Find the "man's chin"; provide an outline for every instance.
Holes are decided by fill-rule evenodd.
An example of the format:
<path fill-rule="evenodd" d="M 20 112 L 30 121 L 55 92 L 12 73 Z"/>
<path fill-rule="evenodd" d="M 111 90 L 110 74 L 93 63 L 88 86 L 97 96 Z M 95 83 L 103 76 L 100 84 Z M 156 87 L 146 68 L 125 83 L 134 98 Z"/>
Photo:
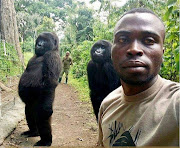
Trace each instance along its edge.
<path fill-rule="evenodd" d="M 153 76 L 149 77 L 142 79 L 144 78 L 139 78 L 133 77 L 135 78 L 130 77 L 132 78 L 122 77 L 123 76 L 120 77 L 122 81 L 123 81 L 127 84 L 132 85 L 137 85 L 135 86 L 142 85 L 149 83 L 153 78 Z"/>

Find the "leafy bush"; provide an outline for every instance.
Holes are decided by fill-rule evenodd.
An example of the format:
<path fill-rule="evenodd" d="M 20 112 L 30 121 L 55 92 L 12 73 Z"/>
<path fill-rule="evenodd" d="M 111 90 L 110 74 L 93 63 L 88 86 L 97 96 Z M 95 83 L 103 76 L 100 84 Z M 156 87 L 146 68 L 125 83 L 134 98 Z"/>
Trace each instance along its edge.
<path fill-rule="evenodd" d="M 72 72 L 71 74 L 70 72 L 69 78 L 69 82 L 78 92 L 79 97 L 81 101 L 88 102 L 90 102 L 89 93 L 89 88 L 86 80 L 85 82 L 83 78 L 77 79 L 73 78 Z"/>
<path fill-rule="evenodd" d="M 109 27 L 108 25 L 103 23 L 98 20 L 96 21 L 95 22 L 93 28 L 94 39 L 93 40 L 95 41 L 103 39 L 108 40 L 112 42 L 113 38 L 113 32 L 114 28 L 109 28 Z"/>
<path fill-rule="evenodd" d="M 93 42 L 91 41 L 86 41 L 82 42 L 79 46 L 78 45 L 76 49 L 73 49 L 72 53 L 73 61 L 72 73 L 74 78 L 79 78 L 77 79 L 81 78 L 82 80 L 87 82 L 87 65 L 90 59 L 90 50 L 93 44 Z"/>
<path fill-rule="evenodd" d="M 6 43 L 5 45 L 5 49 L 4 47 L 4 43 L 1 42 L 0 45 L 0 76 L 1 74 L 0 80 L 4 82 L 8 81 L 7 80 L 7 77 L 20 75 L 22 72 L 22 65 L 20 61 L 19 60 L 17 53 L 13 45 Z"/>
<path fill-rule="evenodd" d="M 179 17 L 178 0 L 168 0 L 167 5 L 166 12 L 163 19 L 165 23 L 166 29 L 165 47 L 164 60 L 160 73 L 164 78 L 179 82 L 179 54 L 180 50 L 179 39 L 179 22 L 180 24 Z"/>
<path fill-rule="evenodd" d="M 22 44 L 21 42 L 21 45 L 23 52 L 34 52 L 34 42 L 33 38 L 29 36 Z"/>
<path fill-rule="evenodd" d="M 63 44 L 61 45 L 60 46 L 60 56 L 63 57 L 65 55 L 66 51 L 72 52 L 70 51 L 74 49 L 74 48 L 72 44 Z"/>
<path fill-rule="evenodd" d="M 26 66 L 27 64 L 30 59 L 31 57 L 32 59 L 33 53 L 31 52 L 25 52 L 24 55 L 24 62 Z"/>

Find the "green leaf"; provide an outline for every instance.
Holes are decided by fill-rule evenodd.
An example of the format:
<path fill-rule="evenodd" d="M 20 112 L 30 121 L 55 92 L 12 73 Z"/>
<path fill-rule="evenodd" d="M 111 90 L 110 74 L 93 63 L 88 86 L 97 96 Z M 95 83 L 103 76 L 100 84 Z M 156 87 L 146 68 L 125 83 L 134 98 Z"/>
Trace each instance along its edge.
<path fill-rule="evenodd" d="M 167 7 L 171 7 L 175 2 L 176 4 L 177 0 L 168 0 L 167 5 L 169 6 Z"/>
<path fill-rule="evenodd" d="M 173 7 L 172 5 L 169 9 L 168 7 L 168 11 L 166 11 L 164 18 L 165 20 L 169 20 L 169 17 L 172 12 L 173 8 Z"/>

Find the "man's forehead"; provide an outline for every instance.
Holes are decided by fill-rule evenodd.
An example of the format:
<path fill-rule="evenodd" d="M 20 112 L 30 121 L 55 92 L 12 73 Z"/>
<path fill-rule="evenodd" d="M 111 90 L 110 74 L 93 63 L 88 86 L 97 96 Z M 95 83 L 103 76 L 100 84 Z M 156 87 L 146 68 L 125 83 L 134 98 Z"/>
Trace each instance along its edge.
<path fill-rule="evenodd" d="M 131 28 L 131 27 L 143 25 L 144 26 L 151 26 L 155 28 L 153 29 L 159 29 L 163 31 L 164 31 L 164 26 L 163 24 L 158 17 L 150 13 L 144 13 L 134 12 L 136 13 L 132 13 L 124 15 L 117 23 L 114 30 L 115 35 L 117 31 L 121 28 L 129 28 L 127 27 Z"/>

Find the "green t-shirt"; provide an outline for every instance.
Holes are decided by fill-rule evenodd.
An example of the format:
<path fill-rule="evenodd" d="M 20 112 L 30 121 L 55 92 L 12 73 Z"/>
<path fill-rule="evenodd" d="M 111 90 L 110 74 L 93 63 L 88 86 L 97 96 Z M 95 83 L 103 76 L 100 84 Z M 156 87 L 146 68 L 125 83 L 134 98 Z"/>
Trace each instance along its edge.
<path fill-rule="evenodd" d="M 180 92 L 180 84 L 172 81 L 161 78 L 158 74 L 158 79 L 152 86 L 140 93 L 133 95 L 129 96 L 125 95 L 123 88 L 121 86 L 109 94 L 103 101 L 100 108 L 99 113 L 99 146 L 109 147 L 116 146 L 145 146 L 179 146 L 179 126 L 180 118 L 179 120 Z"/>
<path fill-rule="evenodd" d="M 62 63 L 63 61 L 63 68 L 65 69 L 69 69 L 71 64 L 72 64 L 72 60 L 71 57 L 65 58 L 67 57 L 64 57 Z"/>

